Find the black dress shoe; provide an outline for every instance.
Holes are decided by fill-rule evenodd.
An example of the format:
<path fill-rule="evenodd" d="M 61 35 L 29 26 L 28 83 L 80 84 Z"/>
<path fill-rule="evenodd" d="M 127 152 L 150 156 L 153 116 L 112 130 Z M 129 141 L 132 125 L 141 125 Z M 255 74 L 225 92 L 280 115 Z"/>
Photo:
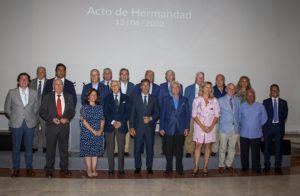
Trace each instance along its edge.
<path fill-rule="evenodd" d="M 19 177 L 19 170 L 13 170 L 12 175 L 11 173 L 11 177 L 16 178 L 14 177 Z"/>
<path fill-rule="evenodd" d="M 275 168 L 275 173 L 279 175 L 283 175 L 282 169 L 280 168 Z"/>
<path fill-rule="evenodd" d="M 70 170 L 66 169 L 61 169 L 60 172 L 61 173 L 67 176 L 72 176 L 72 172 Z"/>
<path fill-rule="evenodd" d="M 129 152 L 125 152 L 124 155 L 124 156 L 129 157 L 130 155 L 130 153 Z"/>
<path fill-rule="evenodd" d="M 123 171 L 118 171 L 118 172 L 120 176 L 124 176 L 125 174 L 125 172 Z"/>
<path fill-rule="evenodd" d="M 263 170 L 264 173 L 266 173 L 270 172 L 270 167 L 265 167 Z"/>
<path fill-rule="evenodd" d="M 214 157 L 216 156 L 216 153 L 215 152 L 211 152 L 211 156 Z"/>
<path fill-rule="evenodd" d="M 153 174 L 153 172 L 152 168 L 148 168 L 147 171 L 148 174 Z"/>
<path fill-rule="evenodd" d="M 163 172 L 164 175 L 168 175 L 172 173 L 172 171 L 171 170 L 167 170 Z"/>
<path fill-rule="evenodd" d="M 35 172 L 31 169 L 26 169 L 26 176 L 29 177 L 33 177 L 35 174 Z"/>
<path fill-rule="evenodd" d="M 47 151 L 47 149 L 45 148 L 43 148 L 43 153 L 46 153 Z"/>
<path fill-rule="evenodd" d="M 109 176 L 114 175 L 114 171 L 108 171 L 108 174 Z"/>
<path fill-rule="evenodd" d="M 261 169 L 257 169 L 254 171 L 258 174 L 261 174 Z"/>
<path fill-rule="evenodd" d="M 191 157 L 191 153 L 186 153 L 186 156 L 184 157 L 189 158 Z"/>
<path fill-rule="evenodd" d="M 53 176 L 53 172 L 49 171 L 46 171 L 46 178 L 52 178 Z"/>
<path fill-rule="evenodd" d="M 247 172 L 248 170 L 248 168 L 243 168 L 242 167 L 241 172 Z"/>
<path fill-rule="evenodd" d="M 134 172 L 134 174 L 140 174 L 141 169 L 140 168 L 136 168 Z"/>
<path fill-rule="evenodd" d="M 34 153 L 38 151 L 38 149 L 34 148 L 32 148 L 32 153 Z"/>

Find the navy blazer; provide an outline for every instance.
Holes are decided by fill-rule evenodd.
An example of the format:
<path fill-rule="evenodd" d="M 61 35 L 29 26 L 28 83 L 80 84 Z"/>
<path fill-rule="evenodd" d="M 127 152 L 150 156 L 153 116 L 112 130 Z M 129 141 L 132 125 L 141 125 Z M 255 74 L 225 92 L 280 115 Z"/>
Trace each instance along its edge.
<path fill-rule="evenodd" d="M 164 97 L 169 96 L 170 96 L 170 93 L 168 87 L 168 82 L 166 82 L 161 84 L 160 83 L 159 96 L 159 103 L 162 104 L 162 102 L 164 98 Z M 183 88 L 181 84 L 180 85 L 180 96 L 183 96 Z"/>
<path fill-rule="evenodd" d="M 66 92 L 72 95 L 74 106 L 74 108 L 76 108 L 77 100 L 76 89 L 75 91 L 74 83 L 70 81 L 65 78 L 64 81 L 64 92 Z M 47 81 L 44 88 L 43 95 L 43 96 L 48 93 L 53 92 L 53 82 L 54 78 L 48 80 Z"/>
<path fill-rule="evenodd" d="M 147 107 L 145 107 L 143 102 L 143 98 L 141 94 L 138 95 L 134 95 L 132 98 L 132 103 L 130 119 L 130 128 L 135 128 L 137 132 L 141 132 L 144 133 L 148 131 L 153 133 L 155 131 L 156 123 L 159 117 L 159 105 L 157 97 L 150 95 L 149 94 Z M 144 116 L 148 116 L 153 118 L 152 119 L 148 124 L 144 124 Z"/>
<path fill-rule="evenodd" d="M 154 83 L 152 83 L 152 91 L 151 95 L 156 96 L 154 97 L 158 97 L 159 95 L 159 85 L 158 85 Z M 135 93 L 138 95 L 142 94 L 141 93 L 141 86 L 140 88 L 141 83 L 139 83 L 135 85 Z"/>
<path fill-rule="evenodd" d="M 279 124 L 282 136 L 283 138 L 285 131 L 285 124 L 288 114 L 288 106 L 287 101 L 283 100 L 284 99 L 279 98 L 278 105 L 278 112 Z M 274 115 L 272 98 L 269 98 L 263 101 L 263 103 L 266 109 L 268 118 L 267 122 L 263 125 L 263 133 L 266 133 L 271 128 L 273 119 L 273 115 Z"/>
<path fill-rule="evenodd" d="M 104 109 L 105 125 L 105 129 L 104 127 L 105 132 L 111 133 L 115 130 L 114 129 L 113 125 L 111 124 L 113 120 L 120 121 L 121 123 L 121 127 L 119 128 L 119 132 L 124 134 L 128 132 L 128 128 L 127 121 L 129 120 L 130 112 L 131 105 L 129 96 L 126 95 L 121 93 L 120 97 L 118 111 L 116 108 L 113 93 L 109 93 L 105 98 L 104 103 Z"/>
<path fill-rule="evenodd" d="M 98 88 L 96 89 L 98 92 L 98 94 L 99 104 L 103 106 L 104 104 L 104 100 L 107 94 L 108 96 L 109 92 L 109 91 L 106 85 L 102 84 L 100 81 L 98 84 Z M 90 91 L 93 87 L 92 83 L 87 83 L 89 84 L 84 85 L 81 96 L 81 104 L 83 105 L 87 104 L 85 102 L 86 93 L 87 95 L 88 91 Z"/>
<path fill-rule="evenodd" d="M 135 85 L 131 82 L 128 81 L 127 86 L 127 88 L 126 93 L 121 91 L 121 81 L 120 84 L 120 92 L 127 95 L 131 98 L 132 96 L 135 92 Z"/>
<path fill-rule="evenodd" d="M 180 134 L 184 134 L 184 129 L 189 129 L 190 123 L 190 115 L 189 106 L 187 98 L 180 96 L 177 110 L 176 111 L 172 96 L 168 96 L 163 99 L 160 115 L 160 130 L 164 130 L 166 135 L 174 135 L 176 130 L 176 126 Z"/>
<path fill-rule="evenodd" d="M 192 112 L 192 105 L 195 98 L 195 92 L 196 94 L 195 89 L 195 83 L 186 87 L 184 93 L 184 97 L 186 97 L 188 99 L 190 112 Z"/>

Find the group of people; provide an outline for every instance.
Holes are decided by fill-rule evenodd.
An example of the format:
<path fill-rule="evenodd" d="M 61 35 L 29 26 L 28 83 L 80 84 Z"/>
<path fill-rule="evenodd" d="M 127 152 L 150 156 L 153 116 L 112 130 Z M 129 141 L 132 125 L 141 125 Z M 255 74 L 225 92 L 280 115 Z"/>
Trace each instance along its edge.
<path fill-rule="evenodd" d="M 257 172 L 261 173 L 260 156 L 261 137 L 264 139 L 264 172 L 270 172 L 270 158 L 271 142 L 275 143 L 275 172 L 282 175 L 281 164 L 282 157 L 281 151 L 288 111 L 287 102 L 279 97 L 279 86 L 275 84 L 270 85 L 270 98 L 264 100 L 263 104 L 256 102 L 254 91 L 247 76 L 242 76 L 236 85 L 232 83 L 225 84 L 225 77 L 221 74 L 216 75 L 215 85 L 205 80 L 204 72 L 196 72 L 195 82 L 184 90 L 181 84 L 175 80 L 175 72 L 171 70 L 166 71 L 165 76 L 166 82 L 159 85 L 154 83 L 154 74 L 153 70 L 147 70 L 144 77 L 139 84 L 135 85 L 129 81 L 129 70 L 125 68 L 120 69 L 118 80 L 112 80 L 112 71 L 109 67 L 103 70 L 103 80 L 100 82 L 100 71 L 94 68 L 90 72 L 91 82 L 84 85 L 81 96 L 80 125 L 80 155 L 85 160 L 87 177 L 96 177 L 98 157 L 102 157 L 106 150 L 109 168 L 108 175 L 115 175 L 114 157 L 118 158 L 118 174 L 124 177 L 124 156 L 129 156 L 130 137 L 134 137 L 134 144 L 135 174 L 140 174 L 142 166 L 141 156 L 145 147 L 147 173 L 152 174 L 154 139 L 156 126 L 159 121 L 159 132 L 162 137 L 162 152 L 166 157 L 166 165 L 165 176 L 173 172 L 173 157 L 176 157 L 176 174 L 180 176 L 184 175 L 184 167 L 182 162 L 184 151 L 187 158 L 194 154 L 194 168 L 191 176 L 196 176 L 200 173 L 199 168 L 200 156 L 204 155 L 204 164 L 201 172 L 204 177 L 208 175 L 209 157 L 219 154 L 219 173 L 233 172 L 232 164 L 236 154 L 240 154 L 242 171 L 246 171 L 250 168 L 249 157 L 249 152 L 251 148 L 251 168 Z M 56 149 L 57 144 L 59 149 L 61 174 L 72 175 L 68 167 L 68 146 L 70 127 L 70 122 L 74 116 L 77 99 L 73 82 L 66 79 L 66 65 L 59 63 L 55 69 L 55 78 L 46 80 L 46 69 L 42 67 L 37 67 L 37 77 L 32 81 L 27 73 L 19 73 L 17 80 L 19 87 L 9 90 L 5 102 L 5 111 L 9 119 L 9 127 L 11 132 L 13 145 L 12 154 L 12 160 L 13 164 L 12 177 L 19 177 L 20 161 L 20 148 L 22 137 L 24 137 L 25 151 L 26 174 L 30 176 L 34 175 L 32 164 L 32 154 L 38 150 L 39 137 L 42 137 L 43 152 L 46 153 L 45 177 L 53 177 Z"/>

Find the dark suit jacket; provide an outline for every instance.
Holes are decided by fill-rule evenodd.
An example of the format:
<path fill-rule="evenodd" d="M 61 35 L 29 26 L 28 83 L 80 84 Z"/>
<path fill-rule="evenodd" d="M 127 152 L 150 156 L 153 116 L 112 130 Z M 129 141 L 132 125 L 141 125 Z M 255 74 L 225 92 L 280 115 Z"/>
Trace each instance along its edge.
<path fill-rule="evenodd" d="M 114 126 L 110 123 L 114 120 L 122 122 L 121 123 L 121 127 L 119 128 L 119 132 L 122 133 L 127 133 L 128 129 L 127 121 L 129 120 L 131 104 L 130 105 L 130 100 L 129 96 L 126 95 L 121 93 L 120 97 L 118 111 L 116 108 L 113 93 L 111 93 L 106 96 L 104 103 L 104 107 L 105 125 L 105 132 L 112 133 L 114 130 Z"/>
<path fill-rule="evenodd" d="M 53 118 L 58 118 L 58 116 L 56 108 L 55 93 L 53 92 L 46 94 L 43 96 L 41 104 L 39 113 L 42 119 L 43 118 L 46 122 L 46 126 L 55 128 L 57 125 L 52 122 Z M 63 114 L 61 118 L 67 118 L 70 122 L 73 117 L 74 117 L 75 113 L 75 110 L 72 97 L 69 93 L 63 92 L 65 103 L 65 108 Z M 65 126 L 69 127 L 69 123 L 66 124 L 61 126 Z"/>
<path fill-rule="evenodd" d="M 195 92 L 196 94 L 195 89 L 195 83 L 186 87 L 184 93 L 184 97 L 186 97 L 188 99 L 190 112 L 192 112 L 192 105 L 195 98 Z"/>
<path fill-rule="evenodd" d="M 37 91 L 38 85 L 38 81 L 37 83 L 38 79 L 36 78 L 35 78 L 31 80 L 30 83 L 29 87 L 34 90 Z M 45 77 L 44 86 L 42 88 L 42 92 L 44 92 L 44 89 L 47 82 L 47 80 Z M 43 96 L 41 96 L 38 101 L 39 107 L 41 102 L 41 97 Z"/>
<path fill-rule="evenodd" d="M 185 129 L 189 129 L 190 121 L 190 115 L 189 106 L 187 98 L 180 96 L 177 110 L 176 111 L 172 96 L 168 96 L 163 99 L 163 101 L 161 106 L 160 119 L 160 130 L 164 130 L 167 136 L 168 135 L 174 135 L 176 130 L 176 126 L 180 134 L 183 134 Z"/>
<path fill-rule="evenodd" d="M 156 122 L 158 120 L 159 116 L 159 105 L 158 100 L 155 96 L 151 95 L 149 95 L 148 99 L 148 103 L 146 109 L 143 102 L 143 98 L 141 94 L 138 95 L 134 95 L 132 98 L 132 103 L 130 119 L 130 128 L 135 128 L 136 132 L 142 132 L 140 133 L 148 132 L 152 132 L 152 134 L 155 130 Z M 153 118 L 152 119 L 148 124 L 144 124 L 144 116 L 148 116 Z"/>
<path fill-rule="evenodd" d="M 99 81 L 98 88 L 96 89 L 98 92 L 99 104 L 103 106 L 105 97 L 109 94 L 109 91 L 105 85 L 100 82 Z M 81 96 L 81 104 L 84 105 L 86 104 L 85 101 L 86 94 L 89 93 L 87 92 L 93 88 L 92 83 L 87 83 L 89 84 L 84 85 Z"/>
<path fill-rule="evenodd" d="M 287 101 L 284 100 L 280 98 L 278 100 L 278 112 L 279 124 L 281 132 L 282 137 L 284 136 L 285 130 L 285 124 L 288 114 L 288 108 Z M 263 103 L 266 109 L 268 118 L 267 122 L 263 125 L 263 132 L 266 133 L 271 128 L 274 114 L 272 98 L 269 98 L 263 101 Z"/>
<path fill-rule="evenodd" d="M 166 82 L 161 84 L 160 83 L 159 96 L 159 103 L 162 104 L 162 100 L 163 102 L 164 97 L 169 96 L 170 96 L 170 95 L 168 87 L 168 82 Z M 180 89 L 181 87 L 180 91 L 180 95 L 181 97 L 183 95 L 183 91 L 181 83 L 180 85 Z"/>
<path fill-rule="evenodd" d="M 152 91 L 151 95 L 156 96 L 154 97 L 158 97 L 159 95 L 159 85 L 158 85 L 154 83 L 152 83 Z M 135 93 L 138 95 L 142 94 L 141 93 L 141 89 L 140 87 L 141 83 L 139 83 L 135 85 Z"/>
<path fill-rule="evenodd" d="M 121 91 L 121 83 L 120 86 L 120 92 L 121 92 L 127 95 L 131 98 L 132 96 L 135 92 L 135 85 L 131 82 L 128 81 L 127 86 L 127 88 L 126 93 Z"/>
<path fill-rule="evenodd" d="M 77 97 L 75 88 L 73 82 L 70 81 L 65 78 L 64 81 L 64 92 L 66 92 L 72 95 L 73 100 L 74 108 L 76 108 L 77 101 Z M 54 78 L 47 80 L 45 87 L 44 86 L 43 96 L 48 93 L 53 92 L 53 82 Z"/>

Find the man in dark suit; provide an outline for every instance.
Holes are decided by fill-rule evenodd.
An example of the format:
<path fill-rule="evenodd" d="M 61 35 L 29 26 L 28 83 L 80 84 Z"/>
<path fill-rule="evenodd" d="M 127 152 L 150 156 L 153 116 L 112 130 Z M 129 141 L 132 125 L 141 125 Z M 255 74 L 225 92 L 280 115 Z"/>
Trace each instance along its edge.
<path fill-rule="evenodd" d="M 61 173 L 71 177 L 71 171 L 68 170 L 68 150 L 69 136 L 70 120 L 74 117 L 75 113 L 74 105 L 72 97 L 69 93 L 63 91 L 64 84 L 61 79 L 58 78 L 53 80 L 53 86 L 54 92 L 49 93 L 44 95 L 42 101 L 39 114 L 46 122 L 46 145 L 47 149 L 46 156 L 46 164 L 45 169 L 46 173 L 46 177 L 51 178 L 53 175 L 55 161 L 56 147 L 58 142 L 58 146 L 60 157 L 60 163 Z"/>
<path fill-rule="evenodd" d="M 10 90 L 7 94 L 4 107 L 5 112 L 9 119 L 9 129 L 11 133 L 12 141 L 12 156 L 13 168 L 12 177 L 19 177 L 20 161 L 20 150 L 22 139 L 23 137 L 25 147 L 25 151 L 26 175 L 29 176 L 35 175 L 32 169 L 32 155 L 33 135 L 34 129 L 37 123 L 38 104 L 38 100 L 36 91 L 28 88 L 30 79 L 30 76 L 26 73 L 20 73 L 17 80 L 18 82 L 18 87 Z"/>
<path fill-rule="evenodd" d="M 48 93 L 53 92 L 53 81 L 58 78 L 62 80 L 63 84 L 63 90 L 68 93 L 72 95 L 73 100 L 74 108 L 76 108 L 77 100 L 76 89 L 75 91 L 74 83 L 70 81 L 65 78 L 66 74 L 66 67 L 64 64 L 60 63 L 56 65 L 55 74 L 55 78 L 49 79 L 46 83 L 43 94 L 44 95 Z"/>
<path fill-rule="evenodd" d="M 145 73 L 145 79 L 148 79 L 150 81 L 150 85 L 149 94 L 154 95 L 152 96 L 158 97 L 159 95 L 159 85 L 155 84 L 154 81 L 154 72 L 151 70 L 147 70 Z M 141 83 L 137 84 L 136 83 L 135 90 L 137 95 L 140 95 L 141 93 Z"/>
<path fill-rule="evenodd" d="M 162 102 L 164 98 L 164 97 L 168 96 L 172 96 L 171 88 L 171 84 L 174 80 L 175 82 L 175 72 L 172 70 L 167 70 L 165 74 L 166 83 L 161 83 L 159 88 L 159 99 L 160 109 L 161 111 L 163 106 Z M 165 137 L 162 137 L 162 154 L 165 154 L 165 146 L 166 144 Z M 183 94 L 182 86 L 180 83 L 180 96 L 184 95 Z"/>
<path fill-rule="evenodd" d="M 112 74 L 112 70 L 109 68 L 104 68 L 103 71 L 103 80 L 100 82 L 105 85 L 109 91 L 111 91 L 110 86 L 111 88 Z"/>
<path fill-rule="evenodd" d="M 108 158 L 109 170 L 108 174 L 113 176 L 114 172 L 114 155 L 115 139 L 115 135 L 116 135 L 118 146 L 118 171 L 121 176 L 125 175 L 124 168 L 124 156 L 125 136 L 128 131 L 128 127 L 127 122 L 129 120 L 130 110 L 130 99 L 127 95 L 120 92 L 119 82 L 114 80 L 113 80 L 111 85 L 112 93 L 106 96 L 104 104 L 105 128 L 104 128 L 107 153 Z"/>
<path fill-rule="evenodd" d="M 100 82 L 100 73 L 98 69 L 93 69 L 90 71 L 90 75 L 91 83 L 84 85 L 81 96 L 81 104 L 83 105 L 87 104 L 85 102 L 86 94 L 93 88 L 97 90 L 99 94 L 98 96 L 99 98 L 99 102 L 102 107 L 104 103 L 104 99 L 107 94 L 109 94 L 109 90 L 108 89 L 105 85 Z"/>
<path fill-rule="evenodd" d="M 130 100 L 135 92 L 135 85 L 129 81 L 129 70 L 125 68 L 122 68 L 119 73 L 119 75 L 120 89 L 121 93 L 128 95 Z M 131 133 L 127 133 L 125 139 L 125 156 L 130 156 L 129 150 L 130 146 L 131 139 L 130 134 Z M 116 154 L 118 153 L 118 149 L 117 144 L 115 148 L 115 152 Z"/>
<path fill-rule="evenodd" d="M 171 173 L 173 169 L 173 155 L 177 156 L 176 157 L 176 171 L 177 175 L 183 175 L 183 166 L 182 162 L 183 154 L 184 138 L 188 135 L 190 120 L 190 115 L 188 100 L 180 94 L 180 82 L 172 81 L 171 86 L 172 96 L 168 96 L 163 99 L 161 111 L 160 116 L 160 134 L 166 138 L 166 159 L 167 161 L 165 174 Z"/>
<path fill-rule="evenodd" d="M 146 165 L 148 174 L 153 174 L 152 166 L 153 162 L 153 152 L 154 138 L 156 122 L 159 117 L 159 106 L 158 99 L 154 96 L 149 93 L 150 85 L 150 81 L 147 79 L 143 79 L 140 84 L 141 93 L 132 97 L 132 105 L 130 119 L 130 132 L 134 139 L 134 149 L 135 165 L 136 171 L 135 169 L 135 174 L 139 174 L 141 169 L 142 163 L 141 156 L 145 141 L 146 147 L 146 155 L 147 153 L 146 161 Z"/>
<path fill-rule="evenodd" d="M 188 99 L 190 112 L 192 112 L 192 105 L 195 98 L 199 96 L 199 92 L 201 92 L 202 86 L 205 80 L 205 76 L 203 72 L 197 72 L 196 75 L 194 84 L 192 84 L 186 87 L 184 93 L 184 97 L 186 97 Z M 194 126 L 194 122 L 193 118 L 191 118 L 190 123 L 189 135 L 185 138 L 185 144 L 186 158 L 191 157 L 191 154 L 193 154 L 195 147 L 195 145 L 193 141 Z"/>
<path fill-rule="evenodd" d="M 36 74 L 37 77 L 33 79 L 30 81 L 30 85 L 29 87 L 34 90 L 36 90 L 38 97 L 38 106 L 40 107 L 43 92 L 45 85 L 47 81 L 46 74 L 46 68 L 41 66 L 40 65 L 37 69 Z M 32 151 L 33 153 L 37 151 L 38 151 L 38 145 L 40 141 L 42 144 L 43 149 L 43 153 L 47 152 L 46 151 L 46 147 L 45 130 L 45 122 L 37 113 L 38 117 L 38 123 L 36 127 L 35 128 L 33 142 L 33 146 Z M 39 135 L 39 130 L 42 133 L 40 134 Z"/>
<path fill-rule="evenodd" d="M 270 97 L 262 102 L 265 107 L 267 112 L 268 119 L 266 123 L 265 123 L 263 127 L 264 147 L 264 163 L 265 165 L 264 172 L 270 172 L 270 150 L 272 141 L 274 141 L 275 147 L 275 172 L 278 174 L 282 174 L 281 166 L 281 162 L 282 158 L 281 150 L 283 139 L 285 132 L 285 124 L 288 114 L 288 108 L 287 101 L 283 100 L 284 99 L 279 98 L 279 86 L 276 84 L 272 84 L 270 87 Z"/>

